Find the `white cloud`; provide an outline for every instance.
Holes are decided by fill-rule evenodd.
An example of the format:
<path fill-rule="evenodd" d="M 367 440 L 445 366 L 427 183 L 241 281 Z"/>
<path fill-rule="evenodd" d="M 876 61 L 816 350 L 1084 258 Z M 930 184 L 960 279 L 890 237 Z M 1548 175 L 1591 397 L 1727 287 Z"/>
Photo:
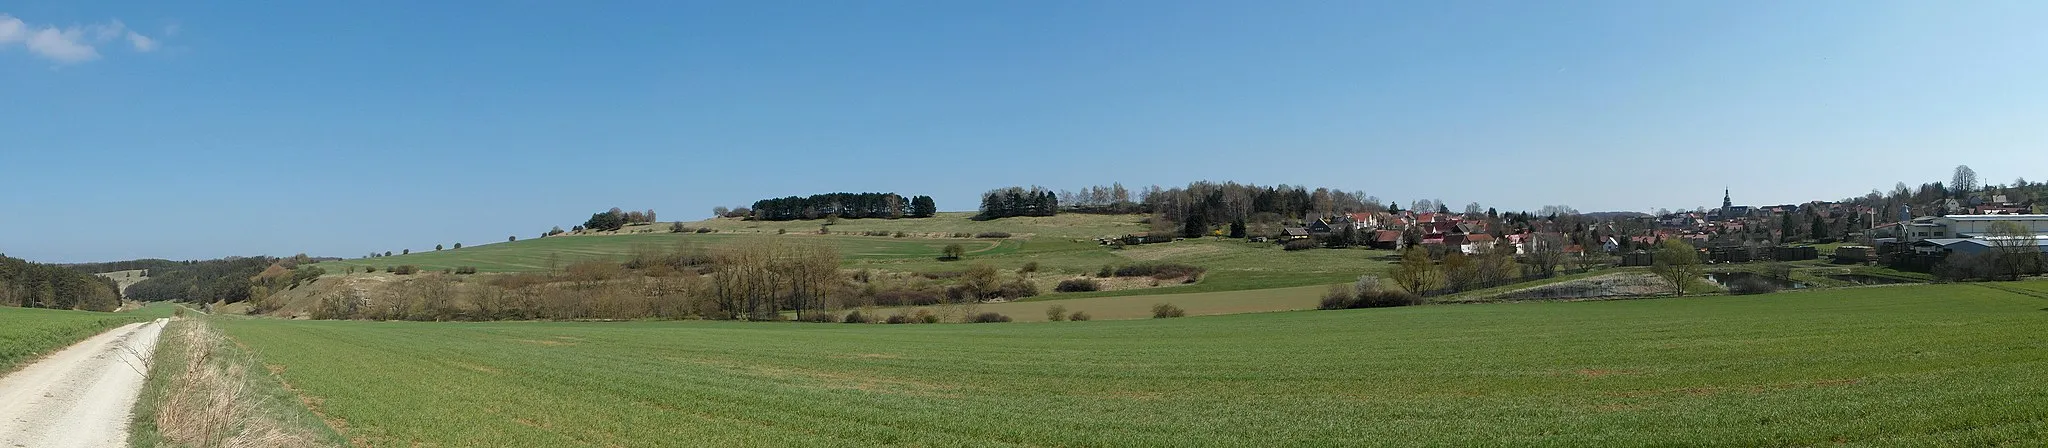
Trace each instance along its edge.
<path fill-rule="evenodd" d="M 141 52 L 148 52 L 153 51 L 159 47 L 159 43 L 148 37 L 132 31 L 128 31 L 126 36 L 129 41 L 135 50 Z"/>
<path fill-rule="evenodd" d="M 26 38 L 27 32 L 27 25 L 22 21 L 10 15 L 4 14 L 0 14 L 0 44 L 9 44 L 20 41 Z"/>
<path fill-rule="evenodd" d="M 82 34 L 75 28 L 64 32 L 53 27 L 40 30 L 32 34 L 25 43 L 30 52 L 61 63 L 75 63 L 93 60 L 100 57 L 96 49 L 91 45 L 82 41 Z"/>
<path fill-rule="evenodd" d="M 75 64 L 102 58 L 97 46 L 124 39 L 136 52 L 151 52 L 161 47 L 160 41 L 129 28 L 120 19 L 102 23 L 61 28 L 53 25 L 31 25 L 9 14 L 0 14 L 0 51 L 20 42 L 31 54 L 62 64 Z M 175 34 L 175 28 L 167 28 L 167 34 Z"/>

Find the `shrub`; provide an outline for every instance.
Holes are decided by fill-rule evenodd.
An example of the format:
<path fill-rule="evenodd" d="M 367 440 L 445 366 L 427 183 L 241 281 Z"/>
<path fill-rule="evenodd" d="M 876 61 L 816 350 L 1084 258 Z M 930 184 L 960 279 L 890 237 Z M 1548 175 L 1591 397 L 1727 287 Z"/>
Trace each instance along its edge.
<path fill-rule="evenodd" d="M 1199 276 L 1206 268 L 1181 263 L 1161 262 L 1145 262 L 1117 267 L 1113 274 L 1117 277 L 1149 277 L 1162 280 L 1175 278 Z"/>
<path fill-rule="evenodd" d="M 883 237 L 890 236 L 890 232 L 886 231 L 865 231 L 860 234 L 864 236 L 879 237 Z"/>
<path fill-rule="evenodd" d="M 928 310 L 922 309 L 918 309 L 912 316 L 915 320 L 924 323 L 937 323 L 941 320 L 938 315 Z"/>
<path fill-rule="evenodd" d="M 1747 295 L 1771 293 L 1779 291 L 1780 287 L 1774 283 L 1754 276 L 1743 276 L 1728 283 L 1727 288 L 1730 294 L 1741 295 Z"/>
<path fill-rule="evenodd" d="M 1033 261 L 1032 262 L 1028 262 L 1021 266 L 1019 270 L 1020 273 L 1034 273 L 1040 270 L 1039 262 Z"/>
<path fill-rule="evenodd" d="M 1055 304 L 1048 307 L 1045 312 L 1048 321 L 1056 321 L 1054 322 L 1065 320 L 1067 316 L 1066 308 L 1062 305 Z"/>
<path fill-rule="evenodd" d="M 1108 278 L 1114 276 L 1114 267 L 1109 265 L 1105 265 L 1097 272 L 1096 276 L 1099 278 Z"/>
<path fill-rule="evenodd" d="M 478 273 L 478 268 L 471 266 L 460 266 L 455 269 L 455 274 L 462 275 L 472 275 Z"/>
<path fill-rule="evenodd" d="M 413 265 L 402 265 L 400 266 L 396 266 L 391 268 L 390 272 L 399 275 L 412 275 L 418 272 L 418 267 Z"/>
<path fill-rule="evenodd" d="M 1351 286 L 1347 285 L 1332 285 L 1321 300 L 1318 309 L 1326 310 L 1345 309 L 1352 308 L 1356 300 Z"/>
<path fill-rule="evenodd" d="M 785 234 L 787 233 L 787 229 L 778 228 L 776 232 L 779 235 Z"/>
<path fill-rule="evenodd" d="M 885 319 L 885 323 L 890 324 L 907 324 L 913 322 L 912 317 L 904 312 L 900 311 L 897 313 L 892 315 Z"/>
<path fill-rule="evenodd" d="M 1088 292 L 1099 291 L 1101 288 L 1100 283 L 1092 279 L 1081 278 L 1064 280 L 1057 284 L 1055 290 L 1062 293 L 1077 292 Z"/>
<path fill-rule="evenodd" d="M 876 305 L 885 306 L 927 306 L 936 305 L 942 302 L 942 295 L 938 292 L 929 290 L 909 289 L 891 289 L 879 291 L 874 294 L 873 298 Z"/>
<path fill-rule="evenodd" d="M 1152 310 L 1154 318 L 1175 318 L 1185 316 L 1185 311 L 1177 306 L 1167 303 L 1161 303 L 1155 305 Z"/>
<path fill-rule="evenodd" d="M 998 323 L 1011 322 L 1012 318 L 996 312 L 985 312 L 974 316 L 970 319 L 970 323 Z"/>
<path fill-rule="evenodd" d="M 929 279 L 937 280 L 958 278 L 964 275 L 964 271 L 929 271 L 925 272 L 918 272 L 916 275 Z"/>
<path fill-rule="evenodd" d="M 1423 299 L 1415 294 L 1399 290 L 1384 290 L 1371 293 L 1359 294 L 1350 308 L 1374 308 L 1408 306 L 1423 304 Z"/>
<path fill-rule="evenodd" d="M 1314 241 L 1306 239 L 1299 239 L 1297 240 L 1288 241 L 1283 244 L 1283 249 L 1287 251 L 1295 251 L 1313 249 L 1317 248 L 1318 246 Z"/>
<path fill-rule="evenodd" d="M 1003 239 L 1009 238 L 1013 235 L 1007 232 L 991 231 L 987 232 L 982 232 L 974 235 L 974 238 Z"/>
<path fill-rule="evenodd" d="M 1093 317 L 1084 311 L 1074 311 L 1068 318 L 1068 320 L 1073 321 L 1087 321 Z"/>
<path fill-rule="evenodd" d="M 964 232 L 956 232 L 951 235 L 952 237 L 957 238 L 971 238 L 972 234 Z"/>
<path fill-rule="evenodd" d="M 874 319 L 858 310 L 855 310 L 845 316 L 842 322 L 845 323 L 857 323 L 861 324 L 872 323 Z"/>
<path fill-rule="evenodd" d="M 1004 284 L 999 287 L 1000 296 L 1011 299 L 1019 299 L 1032 297 L 1040 294 L 1036 284 L 1022 279 L 1018 279 Z"/>
<path fill-rule="evenodd" d="M 939 259 L 943 261 L 953 261 L 961 259 L 964 255 L 964 247 L 959 244 L 952 244 L 945 246 L 942 250 L 942 254 Z"/>
<path fill-rule="evenodd" d="M 904 232 L 898 231 L 893 233 L 892 237 L 895 238 L 904 238 L 907 236 Z"/>
<path fill-rule="evenodd" d="M 709 227 L 701 227 L 697 229 L 696 228 L 695 233 L 702 234 L 712 233 L 716 230 Z"/>

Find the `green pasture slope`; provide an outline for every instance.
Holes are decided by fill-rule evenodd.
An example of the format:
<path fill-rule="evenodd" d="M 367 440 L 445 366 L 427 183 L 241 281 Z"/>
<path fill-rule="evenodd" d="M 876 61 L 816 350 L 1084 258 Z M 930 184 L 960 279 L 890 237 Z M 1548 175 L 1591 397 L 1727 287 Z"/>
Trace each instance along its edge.
<path fill-rule="evenodd" d="M 0 373 L 11 372 L 42 354 L 68 346 L 76 342 L 118 326 L 170 315 L 169 305 L 153 305 L 144 309 L 115 313 L 8 307 L 0 307 Z"/>
<path fill-rule="evenodd" d="M 1600 302 L 1490 304 L 1252 314 L 1156 320 L 989 324 L 889 325 L 710 322 L 558 323 L 392 323 L 234 319 L 220 322 L 358 441 L 377 446 L 1079 446 L 1345 446 L 1924 445 L 2040 445 L 2048 433 L 2048 281 L 2024 284 L 1873 287 L 1757 295 Z"/>
<path fill-rule="evenodd" d="M 845 268 L 900 272 L 960 271 L 975 263 L 987 263 L 999 269 L 1015 270 L 1036 262 L 1043 276 L 1088 276 L 1105 266 L 1157 261 L 1193 264 L 1209 270 L 1199 284 L 1167 286 L 1160 288 L 1057 295 L 1045 298 L 1065 298 L 1254 290 L 1348 283 L 1360 275 L 1385 271 L 1391 252 L 1360 249 L 1285 251 L 1276 245 L 1235 240 L 1199 239 L 1110 250 L 1094 242 L 1093 235 L 1116 235 L 1144 230 L 1136 215 L 1069 215 L 976 221 L 961 213 L 946 213 L 934 218 L 887 220 L 845 220 L 831 228 L 837 235 L 813 234 L 820 221 L 760 222 L 723 219 L 688 223 L 692 227 L 714 227 L 719 234 L 637 233 L 551 237 L 385 257 L 318 263 L 332 275 L 346 273 L 349 267 L 413 265 L 433 271 L 473 265 L 483 272 L 536 272 L 588 260 L 625 260 L 638 250 L 666 250 L 680 246 L 708 247 L 748 239 L 767 238 L 828 244 L 842 252 Z M 1016 236 L 1008 239 L 972 239 L 931 236 L 1003 230 Z M 944 246 L 961 243 L 968 251 L 964 261 L 938 261 Z M 858 235 L 867 231 L 905 231 L 912 235 L 904 238 Z M 792 229 L 788 234 L 777 234 L 776 229 Z"/>
<path fill-rule="evenodd" d="M 415 252 L 409 255 L 324 262 L 315 265 L 332 273 L 342 273 L 349 266 L 382 268 L 401 265 L 411 265 L 430 270 L 450 269 L 463 266 L 473 266 L 484 272 L 535 272 L 564 267 L 575 262 L 591 260 L 624 261 L 640 250 L 668 251 L 678 247 L 708 247 L 750 238 L 782 238 L 786 240 L 822 243 L 835 247 L 843 257 L 851 261 L 914 258 L 936 259 L 948 244 L 962 244 L 971 255 L 1000 253 L 1015 250 L 1020 242 L 1014 241 L 974 239 L 931 239 L 806 235 L 758 235 L 667 233 L 563 236 L 500 243 L 437 251 Z"/>

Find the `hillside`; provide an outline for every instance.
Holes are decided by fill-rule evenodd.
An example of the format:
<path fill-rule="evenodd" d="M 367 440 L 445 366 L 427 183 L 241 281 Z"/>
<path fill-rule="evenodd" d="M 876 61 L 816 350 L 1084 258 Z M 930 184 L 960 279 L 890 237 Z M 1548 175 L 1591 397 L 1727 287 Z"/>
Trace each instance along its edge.
<path fill-rule="evenodd" d="M 148 279 L 146 270 L 138 269 L 134 270 L 128 270 L 111 272 L 95 273 L 94 275 L 115 281 L 118 291 L 125 296 L 127 291 L 130 286 Z"/>
<path fill-rule="evenodd" d="M 638 255 L 695 251 L 753 240 L 783 241 L 826 244 L 840 252 L 842 269 L 912 283 L 918 277 L 947 278 L 974 265 L 986 265 L 1035 284 L 1041 295 L 1032 300 L 1139 295 L 1205 293 L 1304 287 L 1351 282 L 1361 275 L 1384 271 L 1390 252 L 1361 249 L 1286 251 L 1274 244 L 1218 239 L 1196 239 L 1115 249 L 1098 244 L 1094 238 L 1144 231 L 1143 216 L 1075 214 L 976 221 L 967 213 L 943 213 L 930 219 L 846 219 L 825 227 L 830 234 L 816 233 L 824 221 L 754 221 L 715 219 L 682 224 L 688 229 L 711 228 L 712 233 L 670 233 L 666 224 L 631 226 L 615 232 L 575 234 L 382 257 L 316 263 L 331 278 L 388 278 L 391 267 L 410 265 L 432 273 L 472 266 L 484 274 L 558 272 L 575 263 L 595 260 L 622 262 Z M 1093 277 L 1104 268 L 1144 263 L 1188 264 L 1206 270 L 1196 281 L 1103 281 L 1104 291 L 1057 294 L 1054 287 L 1062 280 Z M 1216 307 L 1220 309 L 1276 310 L 1299 309 L 1314 303 L 1298 291 L 1271 295 L 1204 296 L 1189 303 L 1209 304 L 1217 297 L 1241 297 L 1252 302 Z M 944 247 L 957 244 L 966 249 L 962 261 L 940 260 Z M 304 304 L 303 293 L 294 293 L 283 302 Z M 1008 234 L 1006 238 L 972 238 L 993 232 Z M 1135 309 L 1135 305 L 1119 303 L 1113 309 Z M 1262 300 L 1274 296 L 1290 297 L 1278 302 Z M 361 287 L 375 290 L 379 281 Z M 488 274 L 474 281 L 489 281 Z"/>

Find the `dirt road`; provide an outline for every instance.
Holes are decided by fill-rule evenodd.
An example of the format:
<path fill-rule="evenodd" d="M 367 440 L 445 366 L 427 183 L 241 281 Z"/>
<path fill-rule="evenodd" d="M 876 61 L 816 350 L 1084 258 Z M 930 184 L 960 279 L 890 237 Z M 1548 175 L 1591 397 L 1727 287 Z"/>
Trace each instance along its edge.
<path fill-rule="evenodd" d="M 167 320 L 159 319 L 151 322 L 131 324 L 100 334 L 67 348 L 0 380 L 0 448 L 27 447 L 122 447 L 127 445 L 127 429 L 131 410 L 142 387 L 147 369 L 146 360 L 153 352 Z"/>

